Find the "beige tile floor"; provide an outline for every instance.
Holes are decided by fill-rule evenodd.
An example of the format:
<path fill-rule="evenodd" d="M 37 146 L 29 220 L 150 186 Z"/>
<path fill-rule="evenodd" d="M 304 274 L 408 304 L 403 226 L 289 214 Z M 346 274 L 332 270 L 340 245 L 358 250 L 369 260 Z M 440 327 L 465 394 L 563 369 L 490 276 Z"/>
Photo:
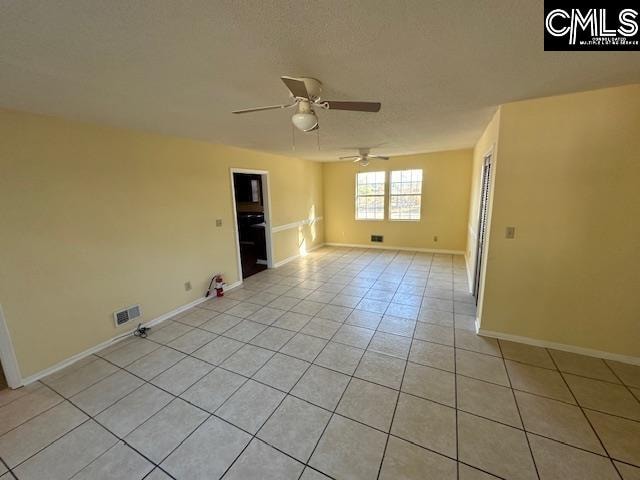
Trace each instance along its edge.
<path fill-rule="evenodd" d="M 0 478 L 39 479 L 271 479 L 543 479 L 640 479 L 640 367 L 476 336 L 473 330 L 475 310 L 462 257 L 420 253 L 324 248 L 281 268 L 260 273 L 221 299 L 212 299 L 152 329 L 148 339 L 129 338 L 23 389 L 0 393 Z"/>

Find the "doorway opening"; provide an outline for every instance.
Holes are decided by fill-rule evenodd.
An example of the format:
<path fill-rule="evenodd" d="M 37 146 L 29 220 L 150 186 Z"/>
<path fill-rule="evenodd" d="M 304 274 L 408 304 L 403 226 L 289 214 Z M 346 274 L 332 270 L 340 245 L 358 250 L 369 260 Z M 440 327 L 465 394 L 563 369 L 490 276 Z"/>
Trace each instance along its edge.
<path fill-rule="evenodd" d="M 231 169 L 231 176 L 238 261 L 238 270 L 243 280 L 272 266 L 271 241 L 270 204 L 268 172 L 237 169 Z"/>
<path fill-rule="evenodd" d="M 480 297 L 481 279 L 481 273 L 483 261 L 483 257 L 486 247 L 486 234 L 487 228 L 490 188 L 492 161 L 492 154 L 487 154 L 484 158 L 481 180 L 478 227 L 477 232 L 476 257 L 474 278 L 473 295 L 477 304 Z"/>

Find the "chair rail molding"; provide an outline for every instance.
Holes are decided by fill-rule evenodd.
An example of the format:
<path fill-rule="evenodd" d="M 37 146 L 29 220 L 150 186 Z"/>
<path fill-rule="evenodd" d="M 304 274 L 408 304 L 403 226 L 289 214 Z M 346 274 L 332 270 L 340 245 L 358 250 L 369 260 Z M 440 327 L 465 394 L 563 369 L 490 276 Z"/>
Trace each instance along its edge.
<path fill-rule="evenodd" d="M 323 218 L 322 216 L 311 219 L 306 219 L 295 222 L 290 223 L 276 226 L 271 228 L 271 232 L 275 233 L 278 232 L 295 228 L 306 225 L 312 225 L 322 220 Z"/>

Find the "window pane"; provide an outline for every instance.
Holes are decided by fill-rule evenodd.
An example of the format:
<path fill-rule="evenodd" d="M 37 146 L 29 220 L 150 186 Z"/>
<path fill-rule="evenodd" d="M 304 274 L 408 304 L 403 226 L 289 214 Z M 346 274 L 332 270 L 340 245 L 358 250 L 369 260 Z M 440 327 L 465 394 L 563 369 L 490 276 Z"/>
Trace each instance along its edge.
<path fill-rule="evenodd" d="M 357 185 L 356 189 L 357 195 L 384 195 L 385 181 L 385 172 L 364 172 L 357 174 Z"/>
<path fill-rule="evenodd" d="M 421 194 L 422 186 L 422 170 L 417 169 L 413 170 L 391 171 L 390 186 L 391 194 Z"/>
<path fill-rule="evenodd" d="M 377 172 L 363 172 L 356 174 L 356 219 L 360 219 L 364 220 L 369 219 L 380 220 L 384 219 L 385 171 Z"/>
<path fill-rule="evenodd" d="M 396 220 L 420 220 L 420 213 L 421 195 L 404 195 L 394 196 L 392 195 L 390 199 L 390 218 Z"/>
<path fill-rule="evenodd" d="M 356 219 L 365 219 L 380 220 L 384 219 L 384 196 L 373 196 L 371 197 L 356 197 Z"/>
<path fill-rule="evenodd" d="M 395 220 L 420 220 L 420 208 L 422 188 L 422 170 L 418 169 L 410 170 L 392 171 L 390 175 L 390 209 L 389 218 Z"/>
<path fill-rule="evenodd" d="M 362 184 L 358 186 L 358 195 L 384 195 L 384 183 L 370 183 L 362 185 Z"/>

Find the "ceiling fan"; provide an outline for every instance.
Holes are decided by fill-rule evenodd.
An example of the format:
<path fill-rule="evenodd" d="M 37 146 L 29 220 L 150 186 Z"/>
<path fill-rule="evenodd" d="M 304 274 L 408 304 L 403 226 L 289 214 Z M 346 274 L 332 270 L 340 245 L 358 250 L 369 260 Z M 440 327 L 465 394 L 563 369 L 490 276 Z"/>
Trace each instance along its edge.
<path fill-rule="evenodd" d="M 353 159 L 353 163 L 357 163 L 361 166 L 369 166 L 369 159 L 389 160 L 389 157 L 378 155 L 372 155 L 369 153 L 370 149 L 368 148 L 359 148 L 358 150 L 359 154 L 357 155 L 341 157 L 338 159 L 342 160 Z"/>
<path fill-rule="evenodd" d="M 291 98 L 291 103 L 286 104 L 252 108 L 234 111 L 231 113 L 238 114 L 269 110 L 296 107 L 296 112 L 292 117 L 292 123 L 300 130 L 304 132 L 310 132 L 319 129 L 318 119 L 314 110 L 314 106 L 320 108 L 327 110 L 343 110 L 367 112 L 378 112 L 381 107 L 381 103 L 377 102 L 363 102 L 337 101 L 325 100 L 321 98 L 322 83 L 317 79 L 306 77 L 302 77 L 296 78 L 282 75 L 281 79 L 289 90 Z"/>

